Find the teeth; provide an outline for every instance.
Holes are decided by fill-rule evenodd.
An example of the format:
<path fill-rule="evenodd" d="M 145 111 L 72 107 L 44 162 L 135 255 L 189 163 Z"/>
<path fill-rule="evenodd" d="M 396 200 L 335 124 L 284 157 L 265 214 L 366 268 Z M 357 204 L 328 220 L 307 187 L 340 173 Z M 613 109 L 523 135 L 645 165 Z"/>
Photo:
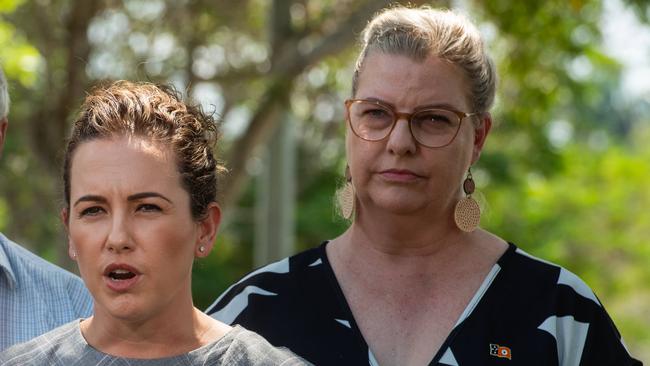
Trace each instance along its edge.
<path fill-rule="evenodd" d="M 127 270 L 121 269 L 117 269 L 109 273 L 109 277 L 114 281 L 125 280 L 130 279 L 136 276 L 136 274 Z"/>

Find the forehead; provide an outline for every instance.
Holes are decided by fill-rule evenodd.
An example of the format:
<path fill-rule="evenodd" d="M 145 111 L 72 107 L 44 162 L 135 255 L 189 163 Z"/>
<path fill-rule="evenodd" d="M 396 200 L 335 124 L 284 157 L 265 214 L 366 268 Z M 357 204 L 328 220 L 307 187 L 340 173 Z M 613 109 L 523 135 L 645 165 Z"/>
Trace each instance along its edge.
<path fill-rule="evenodd" d="M 177 171 L 173 153 L 170 148 L 162 144 L 135 137 L 121 137 L 97 139 L 82 143 L 76 150 L 72 158 L 70 172 L 71 189 L 75 192 L 75 188 L 96 190 L 107 187 L 152 188 L 156 187 L 160 188 L 180 183 L 180 175 Z"/>
<path fill-rule="evenodd" d="M 401 109 L 413 108 L 424 105 L 446 104 L 467 112 L 468 102 L 468 89 L 465 75 L 459 67 L 447 61 L 435 56 L 430 56 L 421 61 L 402 55 L 372 52 L 367 57 L 360 72 L 356 98 L 362 99 L 375 98 L 392 104 Z"/>

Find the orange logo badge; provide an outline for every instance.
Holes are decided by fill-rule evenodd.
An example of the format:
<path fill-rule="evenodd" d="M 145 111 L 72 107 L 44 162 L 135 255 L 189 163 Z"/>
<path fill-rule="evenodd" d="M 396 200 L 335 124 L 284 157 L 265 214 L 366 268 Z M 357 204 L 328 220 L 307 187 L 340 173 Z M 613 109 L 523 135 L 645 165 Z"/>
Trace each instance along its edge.
<path fill-rule="evenodd" d="M 512 357 L 512 356 L 510 348 L 496 344 L 491 344 L 489 345 L 490 349 L 490 355 L 495 356 L 501 358 L 506 358 L 511 361 Z"/>

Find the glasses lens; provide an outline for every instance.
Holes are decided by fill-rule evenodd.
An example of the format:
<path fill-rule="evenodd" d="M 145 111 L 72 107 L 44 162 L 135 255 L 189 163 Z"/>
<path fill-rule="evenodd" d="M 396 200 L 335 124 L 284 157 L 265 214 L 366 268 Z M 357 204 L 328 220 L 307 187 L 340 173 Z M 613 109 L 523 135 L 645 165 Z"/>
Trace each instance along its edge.
<path fill-rule="evenodd" d="M 361 101 L 354 101 L 349 108 L 349 115 L 351 127 L 354 133 L 363 139 L 373 141 L 381 140 L 389 134 L 394 121 L 394 115 L 389 109 L 371 102 Z"/>
<path fill-rule="evenodd" d="M 439 109 L 429 109 L 420 111 L 414 114 L 411 121 L 411 128 L 414 138 L 423 145 L 430 147 L 440 147 L 449 144 L 455 136 L 459 128 L 461 120 L 458 115 L 451 111 Z"/>

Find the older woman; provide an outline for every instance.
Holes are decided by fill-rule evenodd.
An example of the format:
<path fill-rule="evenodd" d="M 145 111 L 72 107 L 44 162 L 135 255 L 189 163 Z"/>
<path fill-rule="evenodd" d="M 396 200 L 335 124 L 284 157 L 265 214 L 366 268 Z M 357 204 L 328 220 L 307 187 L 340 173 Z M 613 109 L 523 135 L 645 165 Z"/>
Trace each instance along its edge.
<path fill-rule="evenodd" d="M 94 299 L 94 315 L 84 320 L 72 322 L 23 344 L 11 348 L 0 355 L 1 365 L 221 365 L 291 365 L 304 363 L 287 351 L 274 348 L 259 336 L 240 327 L 233 328 L 207 316 L 193 306 L 191 291 L 192 261 L 210 254 L 221 217 L 219 206 L 215 201 L 218 165 L 212 153 L 212 145 L 216 138 L 215 122 L 196 108 L 185 104 L 172 91 L 149 84 L 118 82 L 106 88 L 98 88 L 88 96 L 75 123 L 66 151 L 63 176 L 66 206 L 62 211 L 62 219 L 69 236 L 69 254 L 78 264 L 81 275 Z"/>
<path fill-rule="evenodd" d="M 495 93 L 495 72 L 476 27 L 460 14 L 426 8 L 412 9 L 396 7 L 378 14 L 363 31 L 363 45 L 352 82 L 352 97 L 345 102 L 347 123 L 346 148 L 349 167 L 343 195 L 352 198 L 353 205 L 343 205 L 345 215 L 354 215 L 350 228 L 342 235 L 316 248 L 257 270 L 228 290 L 208 311 L 218 319 L 255 329 L 276 345 L 286 346 L 318 365 L 482 365 L 493 364 L 532 365 L 638 365 L 626 351 L 615 328 L 599 301 L 584 283 L 564 268 L 532 258 L 513 244 L 477 227 L 480 211 L 471 194 L 475 188 L 470 169 L 478 160 L 492 124 L 489 112 Z"/>

